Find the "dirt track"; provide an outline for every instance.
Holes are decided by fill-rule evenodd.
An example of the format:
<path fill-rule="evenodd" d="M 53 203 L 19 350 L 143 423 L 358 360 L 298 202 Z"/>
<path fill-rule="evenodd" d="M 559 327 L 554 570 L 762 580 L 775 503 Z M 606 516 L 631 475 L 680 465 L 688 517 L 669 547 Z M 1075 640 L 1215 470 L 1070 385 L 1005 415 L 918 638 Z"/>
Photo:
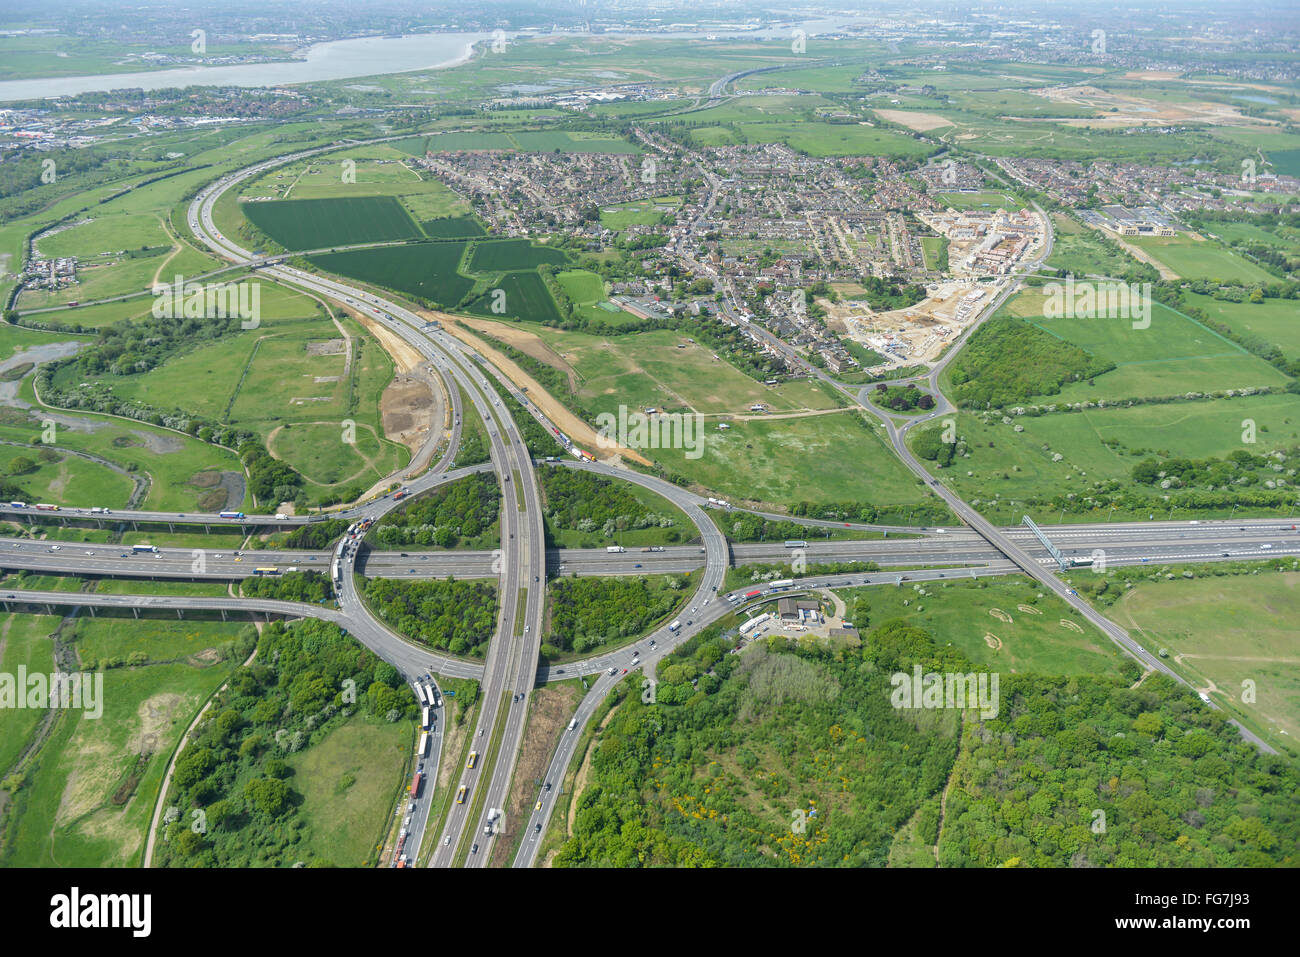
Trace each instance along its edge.
<path fill-rule="evenodd" d="M 572 413 L 519 366 L 484 339 L 474 334 L 459 318 L 440 312 L 422 311 L 422 317 L 440 322 L 446 331 L 487 357 L 518 387 L 525 390 L 531 401 L 535 403 L 552 422 L 565 432 L 581 447 L 589 450 L 604 462 L 615 462 L 622 456 L 650 467 L 653 463 L 635 451 L 620 447 L 614 455 L 607 448 L 602 456 L 600 440 L 595 429 Z"/>

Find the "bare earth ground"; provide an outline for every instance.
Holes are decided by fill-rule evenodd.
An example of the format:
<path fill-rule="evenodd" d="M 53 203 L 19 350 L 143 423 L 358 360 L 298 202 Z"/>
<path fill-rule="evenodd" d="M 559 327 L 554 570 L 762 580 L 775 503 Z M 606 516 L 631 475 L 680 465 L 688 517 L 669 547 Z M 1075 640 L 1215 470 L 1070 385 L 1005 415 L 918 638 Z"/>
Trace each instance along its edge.
<path fill-rule="evenodd" d="M 542 339 L 531 332 L 499 322 L 463 317 L 459 320 L 469 327 L 505 342 L 537 360 L 561 371 L 568 377 L 570 390 L 575 394 L 580 386 L 579 378 L 576 372 L 563 356 L 556 352 Z"/>
<path fill-rule="evenodd" d="M 934 114 L 919 112 L 899 110 L 873 109 L 875 113 L 884 120 L 902 125 L 919 132 L 926 132 L 930 130 L 953 125 L 949 120 Z"/>
<path fill-rule="evenodd" d="M 490 866 L 508 866 L 512 856 L 511 851 L 522 828 L 526 827 L 540 788 L 536 782 L 542 779 L 547 770 L 552 755 L 581 697 L 579 690 L 568 684 L 557 688 L 541 687 L 536 690 L 531 701 L 527 727 L 512 780 L 512 791 L 505 812 L 505 828 L 494 843 Z M 525 842 L 534 835 L 523 834 Z M 553 789 L 560 782 L 552 782 Z"/>
<path fill-rule="evenodd" d="M 419 314 L 426 318 L 439 321 L 448 332 L 489 358 L 516 386 L 526 390 L 529 397 L 549 419 L 565 432 L 580 446 L 596 454 L 604 440 L 599 438 L 595 429 L 572 413 L 514 362 L 461 324 L 464 320 L 444 313 L 426 311 Z M 618 447 L 619 456 L 634 460 L 648 466 L 653 464 L 634 450 Z M 615 461 L 618 456 L 606 456 L 602 461 Z"/>
<path fill-rule="evenodd" d="M 442 420 L 441 404 L 423 375 L 398 373 L 387 387 L 380 398 L 380 410 L 383 432 L 385 436 L 406 446 L 414 457 L 429 437 L 433 422 Z"/>

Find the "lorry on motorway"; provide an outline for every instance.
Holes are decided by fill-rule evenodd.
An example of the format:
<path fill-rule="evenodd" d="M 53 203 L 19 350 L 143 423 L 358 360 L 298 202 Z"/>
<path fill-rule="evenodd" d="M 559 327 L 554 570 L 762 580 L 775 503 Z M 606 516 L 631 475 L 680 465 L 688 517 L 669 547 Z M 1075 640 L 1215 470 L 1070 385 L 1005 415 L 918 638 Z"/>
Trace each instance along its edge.
<path fill-rule="evenodd" d="M 576 726 L 576 717 L 572 718 L 568 725 L 567 730 L 570 731 L 574 730 Z"/>
<path fill-rule="evenodd" d="M 663 552 L 666 550 L 664 546 L 651 546 L 648 551 L 655 552 Z"/>
<path fill-rule="evenodd" d="M 430 709 L 428 705 L 424 705 L 422 711 L 422 722 L 421 727 L 427 729 L 430 727 Z"/>
<path fill-rule="evenodd" d="M 137 544 L 132 546 L 132 551 L 136 553 L 158 553 L 158 547 L 148 544 Z"/>
<path fill-rule="evenodd" d="M 784 547 L 789 548 L 808 548 L 808 543 L 804 540 L 786 540 L 784 543 Z"/>
<path fill-rule="evenodd" d="M 282 521 L 288 518 L 287 514 L 283 513 L 277 513 L 274 518 L 278 521 Z"/>
<path fill-rule="evenodd" d="M 626 548 L 621 546 L 615 546 L 611 545 L 606 548 L 607 553 L 622 553 L 626 552 Z"/>
<path fill-rule="evenodd" d="M 411 796 L 414 798 L 419 798 L 423 775 L 421 771 L 416 771 L 412 780 L 409 791 Z"/>
<path fill-rule="evenodd" d="M 763 593 L 761 589 L 755 589 L 744 593 L 742 597 L 746 600 L 750 600 L 754 598 L 760 597 Z"/>
<path fill-rule="evenodd" d="M 457 793 L 456 802 L 458 804 L 463 804 L 467 793 L 467 786 L 461 785 Z"/>
<path fill-rule="evenodd" d="M 44 503 L 36 503 L 35 508 L 39 510 L 44 510 L 55 511 L 60 510 L 60 506 L 54 504 Z"/>
<path fill-rule="evenodd" d="M 773 581 L 769 584 L 769 588 L 774 591 L 785 590 L 793 587 L 794 583 L 792 579 L 786 579 Z"/>
<path fill-rule="evenodd" d="M 421 731 L 419 741 L 415 752 L 416 756 L 422 758 L 428 756 L 429 742 L 430 737 L 428 731 Z"/>
<path fill-rule="evenodd" d="M 239 511 L 226 510 L 219 512 L 219 517 L 229 519 L 243 519 L 246 517 L 244 513 Z"/>
<path fill-rule="evenodd" d="M 670 632 L 675 632 L 680 630 L 681 624 L 680 620 L 674 620 L 668 627 Z"/>
<path fill-rule="evenodd" d="M 402 489 L 393 495 L 393 500 L 398 501 L 404 498 L 408 493 L 406 489 Z"/>
<path fill-rule="evenodd" d="M 467 763 L 467 769 L 474 769 L 479 755 L 477 750 L 471 750 Z"/>
<path fill-rule="evenodd" d="M 26 503 L 19 501 L 11 501 L 9 504 L 11 508 L 18 509 L 26 508 L 27 507 Z"/>

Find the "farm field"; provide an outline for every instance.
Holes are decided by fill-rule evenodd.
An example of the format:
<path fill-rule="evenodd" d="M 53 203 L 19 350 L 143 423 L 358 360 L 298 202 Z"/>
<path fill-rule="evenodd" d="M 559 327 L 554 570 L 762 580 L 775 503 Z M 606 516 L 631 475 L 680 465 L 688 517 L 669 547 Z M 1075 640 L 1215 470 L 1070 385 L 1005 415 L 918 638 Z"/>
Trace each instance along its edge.
<path fill-rule="evenodd" d="M 976 666 L 1013 673 L 1084 674 L 1118 674 L 1118 665 L 1123 659 L 1117 648 L 1066 604 L 1023 576 L 962 581 L 954 568 L 951 581 L 945 581 L 834 590 L 844 599 L 851 615 L 858 596 L 870 603 L 869 623 L 855 620 L 854 625 L 863 633 L 896 617 L 930 633 L 940 646 L 951 643 Z M 1081 631 L 1061 625 L 1063 619 L 1073 622 Z"/>
<path fill-rule="evenodd" d="M 421 233 L 410 215 L 398 200 L 391 196 L 364 196 L 348 198 L 285 200 L 242 203 L 240 208 L 251 222 L 287 250 L 307 250 L 339 245 L 419 238 Z"/>
<path fill-rule="evenodd" d="M 1300 444 L 1300 396 L 1284 394 L 1088 410 L 1079 412 L 1016 417 L 1011 424 L 964 413 L 957 416 L 957 435 L 970 449 L 970 458 L 957 459 L 951 467 L 931 471 L 991 520 L 1016 525 L 1025 512 L 1025 500 L 1049 501 L 1063 495 L 1087 496 L 1097 482 L 1113 481 L 1151 502 L 1134 510 L 1131 517 L 1147 518 L 1148 513 L 1169 512 L 1161 488 L 1134 485 L 1131 469 L 1147 457 L 1219 458 L 1241 449 L 1257 454 Z M 1068 513 L 1078 521 L 1104 521 L 1111 517 L 1108 504 L 1089 511 Z M 1254 446 L 1242 444 L 1243 420 L 1255 422 L 1258 440 Z M 1214 517 L 1217 513 L 1209 509 L 1201 517 Z M 1244 505 L 1237 514 L 1251 514 Z M 1124 517 L 1121 509 L 1113 517 Z"/>
<path fill-rule="evenodd" d="M 1300 573 L 1263 571 L 1257 574 L 1213 577 L 1198 570 L 1193 580 L 1178 576 L 1169 581 L 1139 582 L 1106 612 L 1151 649 L 1169 648 L 1170 663 L 1198 688 L 1244 719 L 1273 745 L 1295 750 L 1300 736 L 1300 658 L 1295 641 L 1295 623 L 1300 617 Z M 1244 681 L 1255 682 L 1256 702 L 1243 702 Z"/>
<path fill-rule="evenodd" d="M 523 321 L 548 322 L 558 322 L 561 317 L 554 300 L 541 277 L 535 272 L 507 272 L 494 287 L 486 290 L 482 296 L 470 303 L 467 311 L 478 315 Z"/>
<path fill-rule="evenodd" d="M 543 264 L 562 264 L 568 262 L 568 256 L 563 251 L 532 243 L 524 239 L 506 239 L 502 240 L 486 240 L 475 243 L 468 268 L 469 272 L 486 274 L 504 271 L 531 269 Z"/>
<path fill-rule="evenodd" d="M 453 307 L 473 288 L 474 282 L 457 272 L 467 245 L 463 240 L 386 248 L 368 249 L 313 256 L 310 261 L 322 270 L 388 288 L 436 303 L 443 307 Z"/>
<path fill-rule="evenodd" d="M 1275 277 L 1231 250 L 1209 240 L 1197 241 L 1182 235 L 1174 237 L 1127 237 L 1126 240 L 1166 265 L 1181 277 L 1189 279 L 1210 279 L 1224 282 L 1251 283 L 1271 283 L 1277 281 Z"/>
<path fill-rule="evenodd" d="M 421 227 L 427 236 L 434 239 L 474 238 L 487 235 L 477 218 L 469 215 L 445 216 L 421 222 Z"/>

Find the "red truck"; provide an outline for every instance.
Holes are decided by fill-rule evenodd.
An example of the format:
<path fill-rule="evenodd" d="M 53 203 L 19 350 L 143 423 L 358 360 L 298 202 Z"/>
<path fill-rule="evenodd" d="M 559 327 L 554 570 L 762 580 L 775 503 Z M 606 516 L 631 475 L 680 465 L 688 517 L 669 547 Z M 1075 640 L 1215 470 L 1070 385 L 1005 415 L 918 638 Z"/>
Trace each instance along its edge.
<path fill-rule="evenodd" d="M 409 791 L 411 797 L 418 799 L 422 782 L 422 772 L 417 771 L 414 775 Z"/>
<path fill-rule="evenodd" d="M 404 489 L 399 491 L 393 495 L 393 501 L 399 501 L 407 495 L 407 490 Z"/>
<path fill-rule="evenodd" d="M 760 597 L 763 593 L 761 589 L 756 589 L 751 591 L 747 592 L 743 596 L 745 600 L 749 600 L 758 597 Z"/>

